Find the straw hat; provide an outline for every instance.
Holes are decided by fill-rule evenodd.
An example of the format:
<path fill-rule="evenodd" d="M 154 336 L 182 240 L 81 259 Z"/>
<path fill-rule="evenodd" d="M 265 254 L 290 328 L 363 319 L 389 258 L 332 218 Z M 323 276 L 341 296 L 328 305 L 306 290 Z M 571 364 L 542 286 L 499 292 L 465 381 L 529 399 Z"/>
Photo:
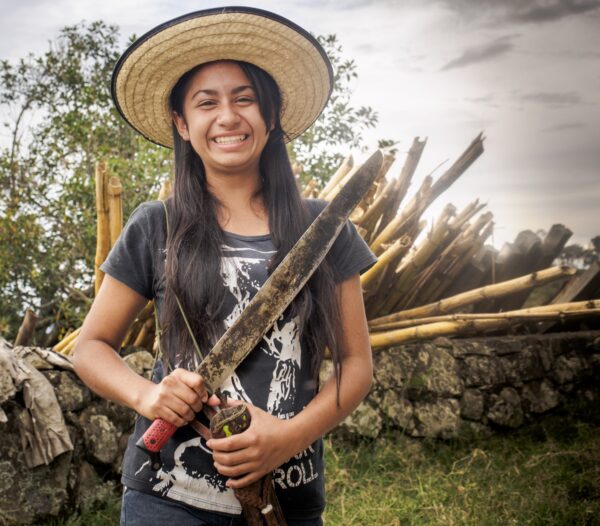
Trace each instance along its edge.
<path fill-rule="evenodd" d="M 119 112 L 131 126 L 149 140 L 163 146 L 173 148 L 169 96 L 177 81 L 183 74 L 198 64 L 224 59 L 245 61 L 260 67 L 271 75 L 279 86 L 282 96 L 281 124 L 289 140 L 298 136 L 314 122 L 322 111 L 331 93 L 333 82 L 332 68 L 324 49 L 309 33 L 289 20 L 268 11 L 245 7 L 224 7 L 193 12 L 161 24 L 138 39 L 124 52 L 114 68 L 111 90 L 113 99 Z"/>

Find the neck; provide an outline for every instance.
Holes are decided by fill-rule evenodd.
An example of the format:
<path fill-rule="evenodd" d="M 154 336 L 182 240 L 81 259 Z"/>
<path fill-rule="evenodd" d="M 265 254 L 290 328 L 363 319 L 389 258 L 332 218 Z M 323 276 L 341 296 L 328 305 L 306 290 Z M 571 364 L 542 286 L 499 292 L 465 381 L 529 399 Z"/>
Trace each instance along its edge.
<path fill-rule="evenodd" d="M 218 210 L 218 220 L 221 228 L 227 231 L 243 235 L 257 235 L 269 233 L 268 220 L 268 214 L 265 209 L 262 197 L 260 193 L 261 181 L 259 171 L 249 174 L 225 174 L 211 173 L 206 175 L 209 191 L 217 198 L 221 205 Z"/>

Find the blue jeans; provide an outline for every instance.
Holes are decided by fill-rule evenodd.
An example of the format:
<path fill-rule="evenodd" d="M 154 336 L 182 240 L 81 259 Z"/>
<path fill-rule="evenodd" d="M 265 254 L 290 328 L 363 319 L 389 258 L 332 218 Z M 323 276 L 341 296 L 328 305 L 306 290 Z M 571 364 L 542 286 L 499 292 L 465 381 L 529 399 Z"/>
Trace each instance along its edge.
<path fill-rule="evenodd" d="M 120 522 L 120 526 L 159 526 L 173 524 L 180 526 L 245 526 L 246 523 L 242 516 L 230 516 L 203 510 L 175 502 L 129 488 L 125 488 L 123 496 Z M 296 520 L 287 519 L 288 526 L 323 526 L 321 518 L 316 519 Z"/>

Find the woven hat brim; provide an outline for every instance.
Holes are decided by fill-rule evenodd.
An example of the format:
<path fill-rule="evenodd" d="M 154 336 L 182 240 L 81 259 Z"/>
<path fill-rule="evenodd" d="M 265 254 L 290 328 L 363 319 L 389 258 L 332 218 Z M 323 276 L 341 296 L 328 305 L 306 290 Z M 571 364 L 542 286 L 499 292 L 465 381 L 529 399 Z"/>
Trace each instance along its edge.
<path fill-rule="evenodd" d="M 282 95 L 281 124 L 289 142 L 311 126 L 325 107 L 333 86 L 333 72 L 325 51 L 311 35 L 291 21 L 270 12 L 252 8 L 232 7 L 194 12 L 162 24 L 141 37 L 126 50 L 115 67 L 112 80 L 112 96 L 120 113 L 130 125 L 150 141 L 169 148 L 173 148 L 169 96 L 178 79 L 186 72 L 199 64 L 220 60 L 235 60 L 249 62 L 268 72 L 278 84 Z"/>

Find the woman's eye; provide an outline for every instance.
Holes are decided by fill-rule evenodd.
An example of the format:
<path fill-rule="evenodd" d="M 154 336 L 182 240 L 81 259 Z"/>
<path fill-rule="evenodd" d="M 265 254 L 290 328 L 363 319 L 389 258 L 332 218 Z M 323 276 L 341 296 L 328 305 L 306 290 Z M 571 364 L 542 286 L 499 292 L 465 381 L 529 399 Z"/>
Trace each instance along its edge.
<path fill-rule="evenodd" d="M 242 96 L 244 97 L 239 97 L 237 100 L 238 103 L 251 103 L 255 102 L 255 99 L 253 97 L 247 96 Z"/>
<path fill-rule="evenodd" d="M 211 100 L 203 100 L 205 101 L 201 101 L 196 105 L 199 107 L 209 107 L 214 105 L 215 103 L 215 101 Z"/>

